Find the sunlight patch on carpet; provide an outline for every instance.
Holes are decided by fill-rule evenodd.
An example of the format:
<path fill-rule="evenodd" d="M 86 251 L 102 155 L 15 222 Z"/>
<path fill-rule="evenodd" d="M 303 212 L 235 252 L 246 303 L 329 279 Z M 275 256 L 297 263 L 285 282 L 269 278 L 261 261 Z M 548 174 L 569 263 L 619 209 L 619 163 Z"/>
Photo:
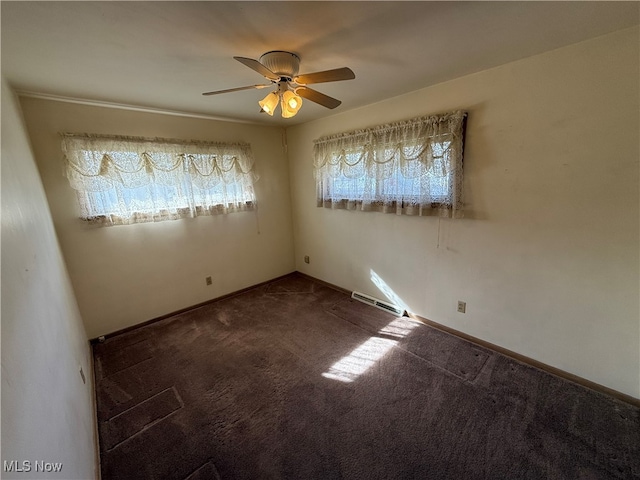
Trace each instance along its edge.
<path fill-rule="evenodd" d="M 330 367 L 328 371 L 321 375 L 328 378 L 345 382 L 351 382 L 371 368 L 377 362 L 385 356 L 393 347 L 397 345 L 398 341 L 387 338 L 383 338 L 376 336 L 369 339 Z M 394 319 L 377 333 L 386 337 L 405 338 L 419 323 L 405 317 Z"/>
<path fill-rule="evenodd" d="M 385 355 L 398 343 L 397 341 L 378 337 L 372 337 L 359 346 L 348 355 L 344 357 L 337 362 L 326 372 L 322 374 L 323 377 L 348 383 L 353 381 L 365 372 Z"/>
<path fill-rule="evenodd" d="M 387 336 L 391 336 L 399 338 L 403 338 L 407 336 L 413 329 L 417 327 L 420 323 L 407 317 L 401 317 L 391 322 L 383 328 L 377 333 Z"/>
<path fill-rule="evenodd" d="M 385 356 L 399 341 L 375 336 L 369 339 L 330 367 L 328 371 L 322 374 L 323 377 L 345 382 L 352 382 Z M 383 337 L 405 338 L 419 323 L 412 320 L 407 317 L 400 317 L 392 321 L 377 332 Z M 381 277 L 371 270 L 371 280 L 389 300 L 403 308 L 407 308 L 405 303 L 384 281 Z"/>

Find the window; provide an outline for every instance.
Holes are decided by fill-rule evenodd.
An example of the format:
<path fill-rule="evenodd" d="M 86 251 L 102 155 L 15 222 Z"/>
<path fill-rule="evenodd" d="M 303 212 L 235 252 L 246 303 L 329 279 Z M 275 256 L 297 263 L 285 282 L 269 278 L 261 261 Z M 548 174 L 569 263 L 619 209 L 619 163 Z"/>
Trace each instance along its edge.
<path fill-rule="evenodd" d="M 325 137 L 314 142 L 315 172 L 319 207 L 367 210 L 413 215 L 438 215 L 448 217 L 462 216 L 462 160 L 464 129 L 466 114 L 461 111 L 444 115 L 425 117 L 364 130 Z"/>
<path fill-rule="evenodd" d="M 253 158 L 249 144 L 229 144 L 206 142 L 188 142 L 177 140 L 89 135 L 64 134 L 62 142 L 67 178 L 77 194 L 81 219 L 103 225 L 128 224 L 234 212 L 253 209 L 255 205 L 253 184 L 257 178 L 253 171 Z"/>

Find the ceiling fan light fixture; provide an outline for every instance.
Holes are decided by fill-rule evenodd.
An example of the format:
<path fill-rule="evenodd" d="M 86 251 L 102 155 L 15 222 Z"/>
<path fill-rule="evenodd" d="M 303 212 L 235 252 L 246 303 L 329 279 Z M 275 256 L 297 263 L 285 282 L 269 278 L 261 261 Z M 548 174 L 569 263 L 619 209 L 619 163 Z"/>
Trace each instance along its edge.
<path fill-rule="evenodd" d="M 302 98 L 293 92 L 289 90 L 282 94 L 282 99 L 281 103 L 282 115 L 283 118 L 290 118 L 296 115 L 300 109 L 302 105 Z"/>
<path fill-rule="evenodd" d="M 258 102 L 260 106 L 262 111 L 272 116 L 274 113 L 279 101 L 279 96 L 275 92 L 271 92 L 262 100 Z"/>
<path fill-rule="evenodd" d="M 252 85 L 202 93 L 205 95 L 214 95 L 252 89 L 259 89 L 273 86 L 277 87 L 276 91 L 270 93 L 259 102 L 260 112 L 273 116 L 280 103 L 283 118 L 290 118 L 296 115 L 302 105 L 302 98 L 333 110 L 340 105 L 341 101 L 324 94 L 306 86 L 310 84 L 331 82 L 354 79 L 355 75 L 352 70 L 346 67 L 298 75 L 300 57 L 292 52 L 280 51 L 271 51 L 262 55 L 259 60 L 237 56 L 233 58 L 261 75 L 272 83 L 268 84 Z"/>

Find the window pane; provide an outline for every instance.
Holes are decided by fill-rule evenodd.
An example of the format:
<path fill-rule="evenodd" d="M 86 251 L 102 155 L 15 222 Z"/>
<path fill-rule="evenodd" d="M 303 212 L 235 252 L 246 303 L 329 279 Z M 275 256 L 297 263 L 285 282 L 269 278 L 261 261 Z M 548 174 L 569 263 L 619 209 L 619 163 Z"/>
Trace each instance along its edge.
<path fill-rule="evenodd" d="M 330 178 L 326 183 L 325 196 L 335 201 L 342 200 L 363 201 L 367 182 L 373 182 L 375 193 L 371 201 L 393 201 L 419 203 L 427 197 L 432 204 L 446 202 L 450 195 L 451 171 L 448 153 L 450 141 L 430 144 L 430 152 L 425 148 L 414 145 L 404 146 L 402 150 L 402 162 L 397 150 L 390 148 L 383 150 L 384 163 L 377 164 L 369 169 L 376 174 L 367 179 L 364 161 L 357 162 L 361 155 L 353 152 L 344 154 L 345 161 L 353 164 L 342 169 L 339 175 Z M 355 173 L 359 173 L 358 178 L 349 178 Z"/>

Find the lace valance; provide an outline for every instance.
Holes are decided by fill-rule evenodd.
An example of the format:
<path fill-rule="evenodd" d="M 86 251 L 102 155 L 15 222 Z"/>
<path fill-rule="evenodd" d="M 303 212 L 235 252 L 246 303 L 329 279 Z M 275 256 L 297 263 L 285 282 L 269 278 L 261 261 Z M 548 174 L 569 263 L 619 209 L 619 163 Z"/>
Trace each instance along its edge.
<path fill-rule="evenodd" d="M 63 134 L 62 146 L 66 167 L 66 174 L 73 189 L 85 191 L 99 191 L 110 189 L 115 182 L 129 188 L 145 185 L 154 181 L 170 185 L 181 181 L 181 176 L 170 174 L 179 169 L 188 172 L 194 184 L 202 188 L 209 188 L 220 182 L 228 184 L 235 183 L 240 177 L 245 177 L 253 182 L 257 179 L 253 170 L 254 163 L 250 145 L 241 143 L 223 143 L 184 141 L 166 139 L 114 136 Z"/>

